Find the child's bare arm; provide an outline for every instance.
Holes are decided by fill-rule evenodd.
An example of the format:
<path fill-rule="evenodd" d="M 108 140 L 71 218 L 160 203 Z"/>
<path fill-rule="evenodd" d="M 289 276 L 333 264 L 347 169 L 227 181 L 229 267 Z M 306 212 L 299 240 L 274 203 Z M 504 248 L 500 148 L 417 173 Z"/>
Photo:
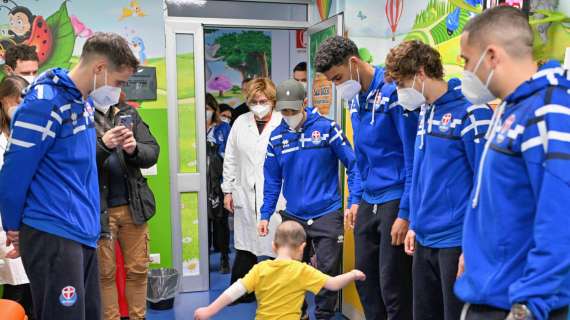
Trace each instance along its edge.
<path fill-rule="evenodd" d="M 210 318 L 215 315 L 224 308 L 242 296 L 247 292 L 246 289 L 239 279 L 234 284 L 224 291 L 224 293 L 217 298 L 213 303 L 206 307 L 200 308 L 195 311 L 194 318 L 196 320 L 205 320 Z"/>
<path fill-rule="evenodd" d="M 324 286 L 327 290 L 336 291 L 340 290 L 353 281 L 363 281 L 367 278 L 364 273 L 358 270 L 352 270 L 352 271 L 338 276 L 329 278 L 326 282 Z"/>

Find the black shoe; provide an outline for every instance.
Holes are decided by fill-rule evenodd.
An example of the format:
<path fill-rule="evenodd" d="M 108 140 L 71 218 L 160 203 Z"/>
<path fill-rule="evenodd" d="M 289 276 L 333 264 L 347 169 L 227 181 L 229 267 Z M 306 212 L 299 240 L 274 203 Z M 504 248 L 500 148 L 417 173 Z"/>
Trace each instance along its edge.
<path fill-rule="evenodd" d="M 220 273 L 223 274 L 229 274 L 230 272 L 230 265 L 229 258 L 228 254 L 222 254 L 221 258 L 220 269 Z"/>

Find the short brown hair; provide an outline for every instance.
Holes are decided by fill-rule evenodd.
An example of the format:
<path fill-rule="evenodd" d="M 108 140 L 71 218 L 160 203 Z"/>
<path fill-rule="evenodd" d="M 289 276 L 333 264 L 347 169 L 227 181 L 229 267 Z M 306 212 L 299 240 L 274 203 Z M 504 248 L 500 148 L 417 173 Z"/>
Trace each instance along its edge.
<path fill-rule="evenodd" d="M 137 69 L 139 65 L 139 61 L 134 55 L 125 39 L 118 34 L 112 33 L 97 32 L 90 37 L 85 43 L 81 55 L 81 59 L 88 59 L 95 55 L 100 55 L 105 57 L 110 63 L 110 68 L 114 70 L 121 69 L 125 67 L 129 67 L 133 70 Z"/>
<path fill-rule="evenodd" d="M 270 101 L 271 101 L 274 106 L 276 102 L 276 89 L 275 85 L 271 79 L 267 78 L 258 78 L 253 80 L 248 83 L 247 102 L 250 103 L 257 94 L 263 94 Z"/>
<path fill-rule="evenodd" d="M 23 44 L 19 44 L 10 47 L 6 50 L 5 55 L 5 64 L 9 66 L 13 69 L 16 69 L 18 60 L 23 61 L 39 61 L 35 46 L 31 46 Z"/>
<path fill-rule="evenodd" d="M 470 19 L 464 27 L 464 32 L 468 32 L 468 36 L 467 41 L 469 45 L 476 45 L 482 48 L 487 47 L 491 42 L 495 42 L 505 49 L 510 56 L 518 57 L 532 55 L 534 35 L 528 20 L 528 16 L 521 10 L 510 6 L 499 6 L 484 11 L 480 14 Z"/>
<path fill-rule="evenodd" d="M 387 56 L 385 63 L 385 75 L 397 82 L 412 78 L 419 70 L 422 66 L 426 75 L 431 78 L 441 80 L 444 75 L 443 67 L 440 55 L 438 51 L 432 47 L 420 41 L 415 40 L 411 41 L 404 41 L 397 46 L 391 49 Z"/>
<path fill-rule="evenodd" d="M 306 234 L 303 228 L 299 222 L 289 220 L 282 223 L 278 226 L 275 234 L 274 243 L 277 248 L 286 246 L 294 249 L 306 242 Z"/>

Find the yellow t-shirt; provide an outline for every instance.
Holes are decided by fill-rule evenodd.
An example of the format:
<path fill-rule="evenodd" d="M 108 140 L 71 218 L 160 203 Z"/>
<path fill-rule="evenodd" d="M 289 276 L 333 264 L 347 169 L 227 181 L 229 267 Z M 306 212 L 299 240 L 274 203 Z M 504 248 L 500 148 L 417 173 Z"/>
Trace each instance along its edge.
<path fill-rule="evenodd" d="M 304 263 L 294 260 L 282 260 L 278 259 L 264 261 L 254 266 L 246 276 L 241 281 L 248 293 L 255 291 L 258 305 L 256 316 L 256 320 L 269 320 L 280 319 L 278 320 L 300 319 L 301 313 L 301 307 L 307 290 L 316 294 L 322 289 L 329 277 L 316 269 Z"/>

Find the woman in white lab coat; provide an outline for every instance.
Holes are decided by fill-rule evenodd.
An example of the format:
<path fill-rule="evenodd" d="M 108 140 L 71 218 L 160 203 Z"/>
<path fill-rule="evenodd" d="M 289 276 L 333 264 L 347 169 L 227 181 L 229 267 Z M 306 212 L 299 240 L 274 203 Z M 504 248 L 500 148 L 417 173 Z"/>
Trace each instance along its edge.
<path fill-rule="evenodd" d="M 15 301 L 21 304 L 30 318 L 32 317 L 32 306 L 31 293 L 28 279 L 22 263 L 21 258 L 11 259 L 12 246 L 6 247 L 6 234 L 2 227 L 1 218 L 0 220 L 0 285 L 4 285 L 2 298 Z M 0 83 L 0 169 L 3 164 L 3 157 L 8 143 L 8 139 L 10 132 L 10 120 L 21 99 L 21 92 L 28 84 L 26 80 L 18 76 L 6 76 Z"/>
<path fill-rule="evenodd" d="M 233 283 L 244 276 L 258 261 L 258 256 L 274 256 L 272 248 L 273 233 L 280 222 L 280 215 L 273 215 L 269 225 L 270 234 L 265 237 L 259 237 L 257 230 L 257 225 L 260 220 L 260 209 L 263 199 L 263 187 L 264 183 L 263 168 L 270 134 L 282 121 L 281 113 L 273 111 L 276 100 L 275 86 L 271 80 L 263 78 L 253 80 L 248 84 L 247 103 L 251 111 L 240 116 L 235 122 L 230 132 L 225 152 L 222 189 L 225 195 L 224 200 L 224 205 L 229 211 L 234 213 L 234 237 L 236 256 L 232 270 L 231 282 Z M 253 295 L 241 299 L 240 302 L 248 302 L 254 299 Z M 276 210 L 284 209 L 284 201 L 282 201 Z"/>

